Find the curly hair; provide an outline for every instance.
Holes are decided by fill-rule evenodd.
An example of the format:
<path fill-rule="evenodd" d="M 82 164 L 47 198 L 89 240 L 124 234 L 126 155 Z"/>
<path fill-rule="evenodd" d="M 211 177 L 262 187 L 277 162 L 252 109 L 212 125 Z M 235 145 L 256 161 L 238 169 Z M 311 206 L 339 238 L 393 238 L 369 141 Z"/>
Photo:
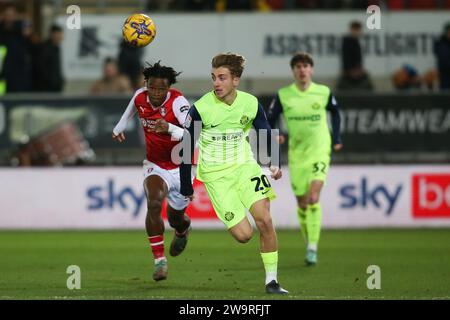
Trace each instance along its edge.
<path fill-rule="evenodd" d="M 212 62 L 212 67 L 214 68 L 225 67 L 229 69 L 232 75 L 237 77 L 241 77 L 242 74 L 244 69 L 245 62 L 245 58 L 241 55 L 228 52 L 229 53 L 224 53 L 216 55 L 213 59 Z"/>
<path fill-rule="evenodd" d="M 146 66 L 143 70 L 143 74 L 146 81 L 147 80 L 152 77 L 155 78 L 167 79 L 169 83 L 169 85 L 174 85 L 177 81 L 176 77 L 181 74 L 181 72 L 177 72 L 171 67 L 167 67 L 160 64 L 160 59 L 159 61 L 153 64 L 153 65 L 147 62 L 146 61 L 147 68 Z"/>

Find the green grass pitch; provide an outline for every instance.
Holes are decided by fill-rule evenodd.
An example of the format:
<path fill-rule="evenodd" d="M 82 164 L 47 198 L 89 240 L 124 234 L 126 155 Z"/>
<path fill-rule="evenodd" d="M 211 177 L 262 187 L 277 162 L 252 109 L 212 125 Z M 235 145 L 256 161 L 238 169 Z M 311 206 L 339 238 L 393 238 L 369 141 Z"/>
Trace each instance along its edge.
<path fill-rule="evenodd" d="M 305 251 L 303 241 L 298 231 L 278 231 L 279 248 L 279 279 L 281 284 L 292 293 L 288 296 L 279 297 L 267 296 L 264 292 L 264 275 L 262 262 L 259 253 L 259 238 L 257 232 L 248 244 L 239 244 L 225 231 L 201 231 L 193 229 L 186 252 L 175 258 L 169 257 L 169 278 L 157 283 L 152 280 L 153 262 L 145 233 L 141 231 L 64 231 L 52 232 L 0 231 L 0 299 L 274 299 L 450 299 L 450 230 L 442 229 L 384 230 L 323 230 L 319 251 L 319 264 L 314 267 L 305 267 L 303 262 Z M 69 265 L 78 265 L 81 269 L 81 290 L 70 290 L 65 286 L 69 275 L 65 272 Z M 366 272 L 369 265 L 378 265 L 381 269 L 381 289 L 369 290 L 366 285 L 369 276 Z M 166 252 L 173 234 L 167 230 L 166 237 Z"/>

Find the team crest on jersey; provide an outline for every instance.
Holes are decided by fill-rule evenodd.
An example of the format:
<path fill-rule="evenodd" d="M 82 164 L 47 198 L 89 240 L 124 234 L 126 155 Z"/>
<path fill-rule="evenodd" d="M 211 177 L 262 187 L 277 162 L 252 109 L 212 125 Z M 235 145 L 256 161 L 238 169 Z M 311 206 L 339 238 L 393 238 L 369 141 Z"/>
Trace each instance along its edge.
<path fill-rule="evenodd" d="M 240 124 L 242 125 L 246 125 L 249 121 L 249 120 L 248 116 L 244 115 L 243 115 L 240 120 Z"/>
<path fill-rule="evenodd" d="M 226 221 L 231 221 L 234 217 L 234 213 L 232 212 L 227 212 L 226 211 L 225 216 Z"/>
<path fill-rule="evenodd" d="M 315 110 L 321 109 L 320 108 L 320 104 L 319 103 L 316 103 L 312 104 L 311 108 Z"/>
<path fill-rule="evenodd" d="M 164 117 L 166 115 L 167 111 L 165 107 L 164 106 L 160 108 L 160 114 Z"/>

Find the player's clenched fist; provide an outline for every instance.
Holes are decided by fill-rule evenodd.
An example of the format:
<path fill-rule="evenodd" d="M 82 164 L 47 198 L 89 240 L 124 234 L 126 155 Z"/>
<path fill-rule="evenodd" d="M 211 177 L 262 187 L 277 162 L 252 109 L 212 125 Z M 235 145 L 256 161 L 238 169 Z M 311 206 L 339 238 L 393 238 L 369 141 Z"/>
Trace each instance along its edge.
<path fill-rule="evenodd" d="M 154 124 L 154 131 L 157 133 L 168 133 L 169 128 L 169 124 L 163 119 L 157 119 Z"/>
<path fill-rule="evenodd" d="M 270 166 L 271 176 L 274 180 L 277 180 L 281 178 L 282 176 L 282 171 L 280 167 L 276 166 Z"/>
<path fill-rule="evenodd" d="M 279 135 L 276 137 L 277 141 L 280 145 L 285 143 L 285 136 L 283 135 Z"/>
<path fill-rule="evenodd" d="M 124 133 L 119 133 L 121 134 L 115 135 L 113 132 L 112 134 L 112 139 L 121 142 L 125 141 L 125 137 Z"/>

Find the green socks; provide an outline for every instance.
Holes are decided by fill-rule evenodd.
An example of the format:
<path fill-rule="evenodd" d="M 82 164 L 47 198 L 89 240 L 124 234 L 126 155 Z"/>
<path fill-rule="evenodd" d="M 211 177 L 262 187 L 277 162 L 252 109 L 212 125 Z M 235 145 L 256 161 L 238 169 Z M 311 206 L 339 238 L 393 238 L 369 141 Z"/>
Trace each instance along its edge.
<path fill-rule="evenodd" d="M 308 243 L 308 239 L 307 224 L 306 210 L 301 208 L 298 208 L 297 212 L 298 214 L 301 232 L 303 236 L 306 243 Z"/>
<path fill-rule="evenodd" d="M 322 216 L 321 204 L 317 203 L 313 205 L 308 205 L 306 210 L 299 208 L 298 212 L 300 223 L 301 231 L 306 240 L 308 245 L 308 249 L 315 251 L 317 251 L 317 246 L 319 241 L 320 235 Z"/>
<path fill-rule="evenodd" d="M 264 266 L 266 274 L 266 277 L 265 284 L 267 284 L 273 280 L 277 281 L 277 273 L 278 255 L 278 251 L 274 251 L 276 252 L 269 252 L 265 253 L 261 252 L 261 256 Z"/>

